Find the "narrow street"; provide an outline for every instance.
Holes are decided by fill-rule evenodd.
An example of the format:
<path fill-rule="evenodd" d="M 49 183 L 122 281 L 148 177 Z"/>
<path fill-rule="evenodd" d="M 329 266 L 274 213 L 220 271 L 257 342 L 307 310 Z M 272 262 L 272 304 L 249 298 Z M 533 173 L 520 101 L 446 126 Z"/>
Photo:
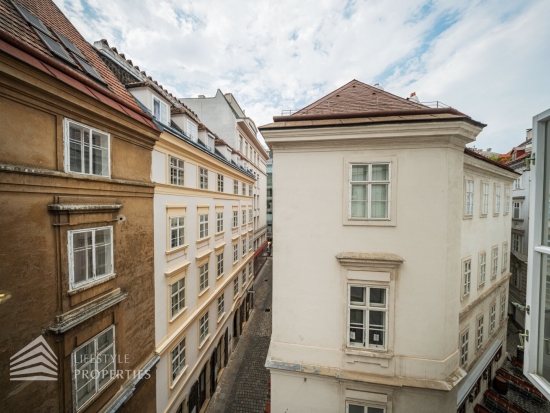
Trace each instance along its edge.
<path fill-rule="evenodd" d="M 269 372 L 264 366 L 270 342 L 272 322 L 271 312 L 272 298 L 272 259 L 269 258 L 255 280 L 254 285 L 255 294 L 254 301 L 254 309 L 248 322 L 240 338 L 236 348 L 232 353 L 217 389 L 207 408 L 205 413 L 262 413 L 268 400 L 268 388 Z"/>

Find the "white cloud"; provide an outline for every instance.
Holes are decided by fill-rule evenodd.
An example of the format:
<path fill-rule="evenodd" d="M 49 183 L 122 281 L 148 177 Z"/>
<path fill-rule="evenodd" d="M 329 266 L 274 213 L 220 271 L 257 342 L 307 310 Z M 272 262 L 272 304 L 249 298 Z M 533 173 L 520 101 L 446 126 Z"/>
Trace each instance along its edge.
<path fill-rule="evenodd" d="M 291 0 L 245 2 L 241 0 L 163 1 L 145 1 L 54 0 L 89 42 L 105 38 L 143 70 L 179 96 L 213 95 L 217 89 L 234 94 L 243 108 L 260 125 L 267 123 L 283 109 L 299 109 L 354 78 L 369 83 L 380 81 L 387 91 L 404 96 L 415 90 L 422 101 L 440 100 L 489 125 L 475 144 L 504 152 L 521 141 L 533 115 L 548 107 L 550 56 L 547 52 L 550 33 L 545 17 L 550 15 L 550 2 L 539 0 L 519 2 L 504 2 L 496 0 L 434 1 L 419 0 L 385 1 Z"/>

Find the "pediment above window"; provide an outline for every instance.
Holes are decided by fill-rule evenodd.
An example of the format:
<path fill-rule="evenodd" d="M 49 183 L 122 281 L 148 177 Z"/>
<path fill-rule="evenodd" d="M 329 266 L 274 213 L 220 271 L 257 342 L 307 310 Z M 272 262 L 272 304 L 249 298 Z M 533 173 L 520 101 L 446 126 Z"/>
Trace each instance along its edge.
<path fill-rule="evenodd" d="M 53 225 L 57 226 L 87 224 L 94 224 L 104 222 L 112 222 L 117 221 L 124 222 L 125 218 L 117 215 L 123 205 L 113 198 L 89 197 L 72 197 L 56 196 L 54 202 L 48 205 L 48 210 L 53 216 Z"/>
<path fill-rule="evenodd" d="M 350 270 L 370 270 L 383 269 L 390 270 L 395 269 L 401 265 L 405 260 L 397 254 L 389 253 L 378 253 L 356 252 L 343 252 L 336 255 L 336 257 L 342 266 Z"/>

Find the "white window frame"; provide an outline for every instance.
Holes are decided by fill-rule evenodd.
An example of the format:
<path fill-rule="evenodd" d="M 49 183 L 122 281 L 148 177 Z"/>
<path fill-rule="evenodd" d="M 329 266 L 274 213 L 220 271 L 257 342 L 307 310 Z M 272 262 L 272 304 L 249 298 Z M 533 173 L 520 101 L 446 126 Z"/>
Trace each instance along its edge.
<path fill-rule="evenodd" d="M 152 95 L 152 113 L 156 120 L 163 124 L 168 126 L 170 121 L 169 116 L 169 112 L 168 114 L 169 109 L 168 105 L 162 101 L 157 97 L 154 95 Z M 156 100 L 159 104 L 159 115 L 158 118 L 155 114 L 155 102 Z M 164 108 L 164 112 L 163 114 L 163 110 Z"/>
<path fill-rule="evenodd" d="M 349 193 L 348 202 L 348 220 L 358 220 L 387 221 L 391 221 L 391 206 L 392 196 L 391 192 L 392 172 L 392 162 L 349 162 L 348 181 L 348 189 Z M 387 216 L 382 218 L 372 217 L 371 201 L 372 202 L 371 192 L 372 185 L 387 185 L 387 193 L 386 208 Z M 352 185 L 362 185 L 366 186 L 366 192 L 367 196 L 366 205 L 366 217 L 358 217 L 352 216 Z M 388 180 L 380 181 L 372 181 L 372 165 L 388 165 Z M 352 173 L 353 167 L 358 165 L 362 165 L 367 166 L 367 181 L 352 181 Z"/>
<path fill-rule="evenodd" d="M 491 251 L 491 279 L 494 279 L 498 274 L 498 261 L 499 263 L 498 255 L 498 251 L 499 247 L 498 246 L 494 246 Z"/>
<path fill-rule="evenodd" d="M 224 192 L 224 175 L 218 173 L 217 176 L 217 188 L 218 192 Z"/>
<path fill-rule="evenodd" d="M 217 304 L 217 310 L 218 320 L 222 319 L 225 314 L 225 300 L 224 293 L 223 291 L 219 297 L 218 295 Z"/>
<path fill-rule="evenodd" d="M 465 206 L 464 215 L 467 217 L 472 217 L 474 213 L 474 195 L 475 187 L 474 180 L 472 179 L 466 179 L 465 182 Z"/>
<path fill-rule="evenodd" d="M 233 244 L 233 254 L 234 264 L 238 262 L 239 259 L 238 254 L 238 243 L 234 243 L 236 244 Z"/>
<path fill-rule="evenodd" d="M 63 121 L 64 143 L 64 169 L 66 173 L 82 175 L 100 176 L 107 178 L 111 178 L 111 152 L 110 148 L 111 140 L 111 134 L 106 132 L 72 120 L 64 117 Z M 94 132 L 96 132 L 106 136 L 107 140 L 107 148 L 108 154 L 107 159 L 106 172 L 101 174 L 95 174 L 91 172 L 93 169 L 93 157 L 91 152 L 89 158 L 89 168 L 90 172 L 78 172 L 70 170 L 70 124 L 73 124 L 79 127 L 89 129 L 89 138 L 91 138 Z M 82 156 L 82 162 L 84 162 L 84 156 Z M 90 146 L 90 153 L 92 148 Z"/>
<path fill-rule="evenodd" d="M 185 161 L 179 158 L 169 155 L 170 181 L 170 185 L 184 186 L 185 178 Z M 177 165 L 173 165 L 171 161 L 175 160 Z M 180 170 L 182 172 L 182 176 L 180 178 L 179 174 Z M 181 166 L 179 165 L 181 161 Z M 174 174 L 175 171 L 175 176 Z"/>
<path fill-rule="evenodd" d="M 246 186 L 245 182 L 242 182 L 242 195 L 245 196 L 246 196 Z"/>
<path fill-rule="evenodd" d="M 217 277 L 219 277 L 223 275 L 224 273 L 224 254 L 222 251 L 221 253 L 217 255 Z"/>
<path fill-rule="evenodd" d="M 461 367 L 466 365 L 468 361 L 469 345 L 469 329 L 467 330 L 462 332 L 460 336 L 460 363 Z"/>
<path fill-rule="evenodd" d="M 510 210 L 511 196 L 511 189 L 509 185 L 505 186 L 505 196 L 504 215 L 505 215 L 509 214 Z"/>
<path fill-rule="evenodd" d="M 495 199 L 494 206 L 494 212 L 493 210 L 494 215 L 499 215 L 501 211 L 501 185 L 499 184 L 495 184 L 494 187 L 494 201 Z"/>
<path fill-rule="evenodd" d="M 238 210 L 233 210 L 233 228 L 237 228 L 238 226 Z"/>
<path fill-rule="evenodd" d="M 199 347 L 202 346 L 209 336 L 209 311 L 206 312 L 206 313 L 202 315 L 199 319 L 198 328 L 199 326 Z"/>
<path fill-rule="evenodd" d="M 479 348 L 483 345 L 484 337 L 484 313 L 476 318 L 476 340 L 477 348 Z"/>
<path fill-rule="evenodd" d="M 67 231 L 68 243 L 69 278 L 69 291 L 71 291 L 96 282 L 107 277 L 114 275 L 114 245 L 113 226 L 103 226 L 105 227 L 86 228 L 86 229 Z M 78 283 L 75 282 L 74 273 L 74 247 L 73 234 L 79 233 L 83 233 L 85 232 L 92 232 L 92 278 Z M 110 231 L 111 247 L 111 270 L 106 273 L 99 276 L 96 275 L 96 255 L 95 251 L 96 247 L 95 238 L 95 233 L 98 231 L 107 229 Z"/>
<path fill-rule="evenodd" d="M 462 260 L 462 297 L 465 297 L 469 295 L 471 290 L 471 276 L 472 272 L 471 265 L 471 258 L 466 259 Z"/>
<path fill-rule="evenodd" d="M 234 178 L 233 187 L 234 195 L 238 195 L 239 191 L 238 192 L 239 186 L 239 181 L 235 179 Z"/>
<path fill-rule="evenodd" d="M 388 286 L 354 283 L 349 283 L 347 286 L 347 334 L 347 347 L 351 349 L 361 348 L 362 349 L 383 351 L 387 351 L 388 347 L 389 335 L 390 328 L 389 323 L 389 316 L 390 306 L 389 288 Z M 371 328 L 369 318 L 369 311 L 385 312 L 383 329 L 375 328 L 374 331 L 381 331 L 383 334 L 383 345 L 369 345 L 369 334 Z M 354 309 L 365 311 L 364 316 L 363 332 L 364 341 L 363 345 L 352 344 L 350 341 L 351 337 L 351 310 Z M 379 306 L 375 304 L 370 304 L 370 288 L 385 290 L 385 306 Z M 351 299 L 351 287 L 365 288 L 365 304 L 352 304 Z"/>
<path fill-rule="evenodd" d="M 514 182 L 514 189 L 516 190 L 523 189 L 523 173 L 521 176 L 517 178 Z"/>
<path fill-rule="evenodd" d="M 362 401 L 350 400 L 346 400 L 346 406 L 345 413 L 349 413 L 350 409 L 350 405 L 364 407 L 364 413 L 369 413 L 370 408 L 381 409 L 382 413 L 386 413 L 387 412 L 387 408 L 385 404 L 375 403 L 377 402 Z"/>
<path fill-rule="evenodd" d="M 246 256 L 247 252 L 247 239 L 246 235 L 243 239 L 242 237 L 242 255 L 243 257 Z"/>
<path fill-rule="evenodd" d="M 486 280 L 487 259 L 487 255 L 485 251 L 484 251 L 479 254 L 479 284 L 478 284 L 480 287 L 484 285 Z"/>
<path fill-rule="evenodd" d="M 202 239 L 208 237 L 209 231 L 209 214 L 207 213 L 205 214 L 199 214 L 199 239 Z"/>
<path fill-rule="evenodd" d="M 234 279 L 233 284 L 233 290 L 234 298 L 236 298 L 239 294 L 239 278 L 238 276 Z"/>
<path fill-rule="evenodd" d="M 209 286 L 209 263 L 207 262 L 202 265 L 198 267 L 199 279 L 199 294 L 200 294 L 207 290 Z"/>
<path fill-rule="evenodd" d="M 490 333 L 492 333 L 495 331 L 496 325 L 496 301 L 495 301 L 491 303 L 489 312 L 490 324 Z"/>
<path fill-rule="evenodd" d="M 508 244 L 506 241 L 502 246 L 502 265 L 501 272 L 505 272 L 507 270 L 508 266 Z"/>
<path fill-rule="evenodd" d="M 169 216 L 170 236 L 170 243 L 169 250 L 175 249 L 181 246 L 185 245 L 185 216 Z M 174 227 L 173 225 L 173 220 L 176 220 Z M 174 245 L 174 239 L 176 239 L 176 245 Z M 180 221 L 183 220 L 183 223 Z"/>
<path fill-rule="evenodd" d="M 247 214 L 246 210 L 243 206 L 242 213 L 242 225 L 245 225 L 246 224 Z"/>
<path fill-rule="evenodd" d="M 522 253 L 523 236 L 521 234 L 517 233 L 512 233 L 512 251 L 519 252 L 517 253 Z"/>
<path fill-rule="evenodd" d="M 500 308 L 500 316 L 501 322 L 505 320 L 506 316 L 506 312 L 507 296 L 505 291 L 502 295 L 501 293 Z"/>
<path fill-rule="evenodd" d="M 522 219 L 522 206 L 523 202 L 521 201 L 513 201 L 513 207 L 512 212 L 513 210 L 512 218 L 515 219 Z"/>
<path fill-rule="evenodd" d="M 217 225 L 216 230 L 217 228 L 217 233 L 219 233 L 223 232 L 223 225 L 224 221 L 223 219 L 224 213 L 222 212 L 218 212 L 216 213 L 217 221 Z"/>
<path fill-rule="evenodd" d="M 183 277 L 178 280 L 174 282 L 169 285 L 170 293 L 170 314 L 172 319 L 185 310 L 186 306 L 185 292 L 186 288 L 185 284 L 186 282 L 186 277 Z M 176 305 L 174 307 L 174 298 L 176 297 Z M 173 286 L 177 286 L 175 292 Z M 173 310 L 176 307 L 176 311 Z"/>
<path fill-rule="evenodd" d="M 199 189 L 208 190 L 208 173 L 209 173 L 208 169 L 203 167 L 199 167 Z"/>
<path fill-rule="evenodd" d="M 170 359 L 171 379 L 171 383 L 173 383 L 185 372 L 186 368 L 186 337 L 182 337 L 184 338 L 170 351 Z M 175 362 L 177 363 L 175 368 Z"/>
<path fill-rule="evenodd" d="M 489 183 L 487 182 L 482 182 L 482 183 L 481 187 L 482 195 L 481 216 L 485 216 L 484 217 L 488 215 L 489 207 Z"/>
<path fill-rule="evenodd" d="M 198 126 L 194 123 L 189 120 L 187 120 L 187 134 L 192 141 L 194 142 L 198 142 Z"/>
<path fill-rule="evenodd" d="M 96 365 L 93 369 L 94 372 L 99 372 L 98 364 L 103 360 L 102 355 L 109 361 L 113 355 L 111 372 L 116 372 L 116 361 L 117 357 L 116 348 L 116 335 L 115 326 L 111 325 L 73 350 L 71 354 L 72 385 L 75 396 L 75 406 L 77 411 L 82 409 L 95 399 L 98 394 L 112 382 L 116 378 L 116 374 L 108 374 L 109 378 L 99 389 L 99 381 L 103 374 L 97 374 L 95 378 L 90 378 L 90 381 L 95 379 L 95 393 L 80 405 L 77 396 L 77 376 L 83 368 L 92 364 Z M 86 347 L 93 342 L 94 345 L 94 350 L 93 355 L 82 364 L 80 369 L 77 369 L 77 352 Z M 98 338 L 108 332 L 110 330 L 112 330 L 113 340 L 108 346 L 99 353 L 98 352 Z M 107 352 L 112 349 L 109 356 Z M 110 363 L 106 366 L 108 367 Z"/>

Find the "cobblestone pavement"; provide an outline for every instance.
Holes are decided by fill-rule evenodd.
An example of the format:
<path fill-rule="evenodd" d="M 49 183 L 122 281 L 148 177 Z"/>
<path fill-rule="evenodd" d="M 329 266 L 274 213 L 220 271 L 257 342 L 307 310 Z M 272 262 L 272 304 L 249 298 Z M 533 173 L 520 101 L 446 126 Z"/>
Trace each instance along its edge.
<path fill-rule="evenodd" d="M 268 389 L 269 372 L 264 366 L 270 342 L 272 321 L 271 315 L 272 293 L 272 260 L 268 259 L 254 283 L 255 294 L 254 299 L 254 308 L 235 349 L 232 353 L 217 389 L 207 408 L 205 413 L 263 413 L 266 404 L 269 400 Z"/>

